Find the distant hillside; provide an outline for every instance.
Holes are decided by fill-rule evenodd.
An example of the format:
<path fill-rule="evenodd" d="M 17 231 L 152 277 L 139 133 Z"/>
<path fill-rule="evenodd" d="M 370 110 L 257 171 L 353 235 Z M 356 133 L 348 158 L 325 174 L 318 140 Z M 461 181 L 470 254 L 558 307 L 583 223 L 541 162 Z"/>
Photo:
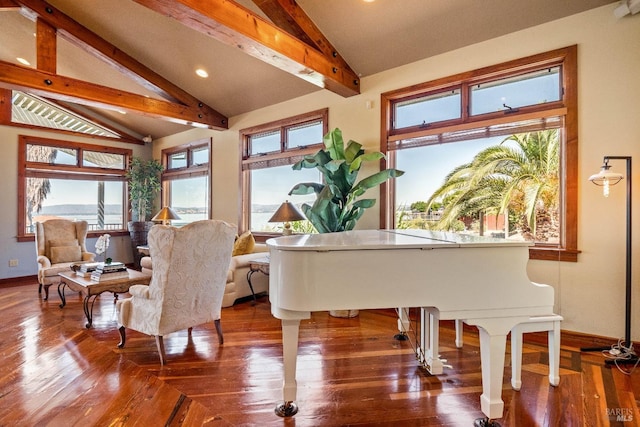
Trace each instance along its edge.
<path fill-rule="evenodd" d="M 84 215 L 91 215 L 97 213 L 97 204 L 62 204 L 60 205 L 44 206 L 38 214 L 41 215 L 63 216 Z M 206 208 L 199 208 L 195 207 L 191 208 L 173 207 L 174 211 L 179 214 L 196 214 L 206 212 Z M 112 204 L 107 204 L 105 207 L 105 215 L 121 215 L 121 205 Z"/>
<path fill-rule="evenodd" d="M 44 206 L 38 214 L 43 215 L 64 215 L 69 216 L 74 215 L 89 215 L 94 214 L 97 210 L 97 204 L 62 204 L 60 205 Z M 252 204 L 252 212 L 256 213 L 265 212 L 274 212 L 280 205 L 270 205 Z M 176 213 L 191 214 L 206 212 L 206 208 L 189 207 L 191 208 L 176 207 L 172 207 Z M 110 215 L 119 215 L 121 212 L 121 206 L 114 204 L 107 204 L 105 207 L 105 214 Z"/>
<path fill-rule="evenodd" d="M 58 215 L 62 216 L 81 215 L 88 215 L 95 214 L 97 210 L 97 203 L 95 204 L 65 204 L 48 206 L 44 206 L 39 213 L 41 215 Z M 122 211 L 121 205 L 111 204 L 107 204 L 105 207 L 105 214 L 110 215 L 119 215 Z"/>

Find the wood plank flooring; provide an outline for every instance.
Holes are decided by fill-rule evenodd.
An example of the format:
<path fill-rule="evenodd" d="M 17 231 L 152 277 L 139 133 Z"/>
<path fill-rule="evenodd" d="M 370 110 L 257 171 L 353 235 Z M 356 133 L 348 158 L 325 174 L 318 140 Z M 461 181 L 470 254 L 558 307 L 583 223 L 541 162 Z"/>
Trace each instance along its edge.
<path fill-rule="evenodd" d="M 363 311 L 354 319 L 332 318 L 326 313 L 314 313 L 309 321 L 302 321 L 298 367 L 298 415 L 285 420 L 274 415 L 274 407 L 282 398 L 282 359 L 280 322 L 271 316 L 268 297 L 261 297 L 255 306 L 249 300 L 222 310 L 222 324 L 226 343 L 219 347 L 213 323 L 194 328 L 190 339 L 186 330 L 164 337 L 168 362 L 161 370 L 153 338 L 128 330 L 126 347 L 119 350 L 113 294 L 105 293 L 95 302 L 93 327 L 86 330 L 81 298 L 75 294 L 68 295 L 66 308 L 59 308 L 59 298 L 54 289 L 48 301 L 41 301 L 35 284 L 0 288 L 0 309 L 4 326 L 0 341 L 0 426 L 396 426 L 472 426 L 475 419 L 482 416 L 479 403 L 481 381 L 478 336 L 472 327 L 465 330 L 464 348 L 455 348 L 452 324 L 444 321 L 441 327 L 441 353 L 449 366 L 441 376 L 430 376 L 419 367 L 409 342 L 393 340 L 397 323 L 391 310 Z M 563 337 L 560 366 L 561 381 L 558 387 L 549 386 L 545 334 L 526 334 L 523 354 L 522 389 L 514 392 L 510 386 L 510 360 L 507 355 L 502 398 L 505 402 L 504 417 L 499 420 L 502 426 L 635 426 L 639 423 L 640 369 L 629 375 L 605 365 L 601 353 L 580 353 L 579 348 L 587 343 Z"/>

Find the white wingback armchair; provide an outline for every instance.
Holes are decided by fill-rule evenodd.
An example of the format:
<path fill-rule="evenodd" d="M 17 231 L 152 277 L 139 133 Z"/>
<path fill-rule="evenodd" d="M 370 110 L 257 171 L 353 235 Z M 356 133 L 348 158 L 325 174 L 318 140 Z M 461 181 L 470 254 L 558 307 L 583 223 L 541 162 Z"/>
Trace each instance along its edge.
<path fill-rule="evenodd" d="M 152 227 L 148 235 L 148 242 L 152 263 L 152 277 L 149 286 L 135 285 L 130 288 L 131 297 L 118 301 L 116 306 L 120 336 L 119 348 L 124 347 L 126 338 L 125 328 L 130 328 L 155 337 L 162 366 L 166 359 L 164 349 L 163 336 L 176 331 L 188 329 L 190 335 L 192 327 L 214 320 L 220 344 L 224 343 L 220 322 L 221 307 L 236 230 L 235 226 L 219 220 L 202 220 L 177 228 L 172 226 L 156 225 Z"/>
<path fill-rule="evenodd" d="M 45 289 L 45 295 L 44 300 L 48 300 L 50 286 L 61 282 L 58 273 L 69 270 L 72 262 L 89 261 L 94 261 L 95 254 L 87 251 L 85 243 L 89 224 L 85 221 L 73 221 L 65 219 L 50 219 L 45 222 L 35 222 L 35 240 L 37 253 L 39 294 Z"/>

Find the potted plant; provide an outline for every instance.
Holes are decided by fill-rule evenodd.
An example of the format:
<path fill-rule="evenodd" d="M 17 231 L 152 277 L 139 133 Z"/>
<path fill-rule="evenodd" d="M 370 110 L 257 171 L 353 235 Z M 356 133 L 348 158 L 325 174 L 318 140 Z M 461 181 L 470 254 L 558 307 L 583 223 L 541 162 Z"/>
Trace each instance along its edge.
<path fill-rule="evenodd" d="M 302 204 L 302 209 L 308 219 L 319 233 L 338 232 L 352 230 L 363 214 L 365 210 L 375 205 L 376 199 L 359 199 L 369 189 L 379 185 L 389 179 L 401 176 L 405 173 L 396 169 L 388 169 L 380 171 L 356 183 L 357 177 L 363 162 L 372 161 L 378 161 L 384 158 L 384 154 L 380 152 L 365 153 L 360 143 L 350 140 L 345 148 L 341 130 L 337 128 L 324 136 L 324 142 L 325 148 L 312 155 L 307 156 L 292 166 L 295 171 L 304 168 L 316 168 L 323 174 L 323 183 L 299 183 L 292 188 L 288 195 L 304 195 L 312 193 L 316 193 L 316 199 L 313 205 Z"/>
<path fill-rule="evenodd" d="M 138 246 L 147 244 L 147 234 L 153 223 L 150 219 L 153 211 L 154 201 L 161 188 L 161 184 L 160 175 L 163 169 L 162 164 L 156 159 L 144 160 L 138 157 L 133 157 L 129 165 L 126 175 L 128 182 L 128 187 L 129 199 L 131 204 L 132 220 L 128 222 L 128 227 L 130 235 L 135 264 L 138 268 L 141 256 L 137 249 Z"/>
<path fill-rule="evenodd" d="M 401 176 L 405 173 L 396 169 L 390 169 L 382 170 L 357 182 L 358 174 L 363 163 L 369 161 L 378 161 L 384 158 L 384 154 L 380 152 L 365 153 L 360 144 L 350 139 L 345 148 L 341 130 L 337 128 L 325 135 L 323 140 L 325 147 L 313 155 L 306 156 L 300 161 L 293 165 L 293 170 L 300 170 L 304 168 L 317 168 L 323 175 L 323 183 L 299 183 L 292 188 L 289 194 L 302 195 L 315 193 L 316 199 L 313 205 L 302 204 L 302 209 L 308 219 L 319 233 L 339 232 L 353 229 L 365 210 L 375 205 L 375 199 L 360 199 L 368 189 L 378 186 L 389 179 Z M 358 314 L 358 310 L 331 310 L 330 315 L 337 317 L 353 317 Z"/>

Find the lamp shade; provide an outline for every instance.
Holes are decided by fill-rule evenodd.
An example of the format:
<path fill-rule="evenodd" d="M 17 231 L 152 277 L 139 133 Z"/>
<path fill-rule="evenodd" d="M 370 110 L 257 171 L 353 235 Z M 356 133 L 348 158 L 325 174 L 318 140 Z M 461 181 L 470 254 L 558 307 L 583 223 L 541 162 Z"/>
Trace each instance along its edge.
<path fill-rule="evenodd" d="M 181 219 L 177 214 L 177 213 L 167 206 L 164 206 L 152 219 L 152 221 L 161 221 L 164 223 L 170 220 L 174 220 Z"/>
<path fill-rule="evenodd" d="M 619 173 L 609 171 L 609 166 L 605 165 L 598 173 L 590 176 L 588 180 L 594 183 L 594 184 L 602 186 L 607 184 L 612 185 L 616 184 L 623 179 L 623 175 Z"/>
<path fill-rule="evenodd" d="M 268 222 L 286 222 L 304 220 L 306 219 L 302 213 L 298 209 L 295 205 L 290 202 L 285 201 L 276 211 L 272 217 L 270 218 Z"/>
<path fill-rule="evenodd" d="M 604 164 L 603 164 L 599 173 L 589 176 L 589 180 L 596 185 L 603 187 L 603 193 L 604 197 L 609 197 L 610 186 L 615 185 L 623 179 L 623 175 L 621 174 L 609 171 L 610 167 L 608 163 L 609 159 L 605 158 Z"/>

